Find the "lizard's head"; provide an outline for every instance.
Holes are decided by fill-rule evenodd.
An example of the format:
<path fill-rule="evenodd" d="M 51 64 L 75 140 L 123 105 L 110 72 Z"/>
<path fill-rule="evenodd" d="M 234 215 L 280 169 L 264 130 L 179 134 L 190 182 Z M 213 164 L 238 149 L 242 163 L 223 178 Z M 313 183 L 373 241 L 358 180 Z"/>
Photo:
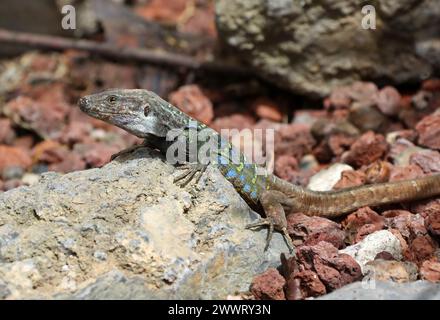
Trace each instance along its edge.
<path fill-rule="evenodd" d="M 106 91 L 86 96 L 80 99 L 78 103 L 81 110 L 91 116 L 117 126 L 139 137 L 146 137 L 150 135 L 161 137 L 165 137 L 168 131 L 172 128 L 181 128 L 185 126 L 188 120 L 187 116 L 179 110 L 152 92 L 140 89 L 111 89 Z"/>

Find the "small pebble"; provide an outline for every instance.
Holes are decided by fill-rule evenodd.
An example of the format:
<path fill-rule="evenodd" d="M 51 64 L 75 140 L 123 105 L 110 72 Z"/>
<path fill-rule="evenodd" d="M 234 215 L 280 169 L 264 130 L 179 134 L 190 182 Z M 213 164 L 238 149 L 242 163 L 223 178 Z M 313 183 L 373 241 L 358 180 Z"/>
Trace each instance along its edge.
<path fill-rule="evenodd" d="M 40 178 L 40 175 L 32 173 L 28 173 L 24 174 L 21 180 L 23 184 L 28 185 L 32 185 L 38 182 Z"/>

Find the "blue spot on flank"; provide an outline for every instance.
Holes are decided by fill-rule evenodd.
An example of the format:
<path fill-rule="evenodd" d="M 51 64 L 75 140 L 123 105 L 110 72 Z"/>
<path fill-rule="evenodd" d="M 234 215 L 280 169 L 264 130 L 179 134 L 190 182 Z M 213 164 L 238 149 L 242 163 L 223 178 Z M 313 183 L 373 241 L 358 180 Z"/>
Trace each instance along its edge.
<path fill-rule="evenodd" d="M 237 174 L 237 172 L 233 169 L 231 169 L 227 172 L 226 177 L 227 178 L 232 178 L 236 176 Z"/>
<path fill-rule="evenodd" d="M 241 182 L 244 182 L 245 180 L 245 176 L 244 175 L 240 175 L 240 177 L 239 178 Z"/>
<path fill-rule="evenodd" d="M 225 157 L 221 155 L 219 155 L 218 158 L 218 163 L 222 165 L 227 165 L 229 162 L 229 160 Z"/>
<path fill-rule="evenodd" d="M 250 193 L 251 188 L 249 184 L 246 184 L 243 189 L 244 191 L 248 193 L 249 191 Z"/>
<path fill-rule="evenodd" d="M 257 197 L 257 192 L 256 191 L 252 191 L 251 196 L 251 198 L 256 199 Z"/>

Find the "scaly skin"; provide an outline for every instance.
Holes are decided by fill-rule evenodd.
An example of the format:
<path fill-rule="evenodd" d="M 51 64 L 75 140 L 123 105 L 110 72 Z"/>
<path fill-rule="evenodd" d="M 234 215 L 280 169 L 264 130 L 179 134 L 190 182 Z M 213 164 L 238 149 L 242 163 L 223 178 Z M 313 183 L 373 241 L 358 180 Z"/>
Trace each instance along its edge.
<path fill-rule="evenodd" d="M 198 122 L 179 110 L 150 91 L 144 90 L 113 89 L 104 92 L 80 98 L 79 105 L 82 111 L 92 116 L 117 126 L 141 138 L 145 138 L 145 143 L 159 149 L 165 154 L 172 141 L 166 141 L 165 136 L 170 129 L 181 129 L 185 141 L 191 141 L 188 125 L 189 121 L 194 121 L 197 131 L 208 130 L 208 135 L 218 139 L 219 151 L 214 158 L 218 160 L 214 164 L 250 206 L 255 209 L 263 208 L 267 217 L 247 226 L 252 228 L 265 225 L 269 226 L 268 245 L 274 229 L 282 232 L 291 251 L 293 246 L 287 232 L 287 225 L 284 209 L 288 208 L 289 212 L 301 212 L 307 215 L 334 218 L 348 213 L 365 206 L 373 206 L 425 198 L 440 194 L 440 174 L 433 175 L 413 180 L 362 186 L 335 191 L 323 192 L 312 191 L 289 183 L 271 174 L 257 174 L 257 166 L 247 163 L 245 157 L 213 130 Z M 194 178 L 199 179 L 206 166 L 200 165 L 186 166 L 189 170 L 177 178 L 184 185 Z M 235 162 L 230 161 L 233 156 L 238 156 L 239 161 Z M 197 152 L 204 145 L 197 144 Z"/>

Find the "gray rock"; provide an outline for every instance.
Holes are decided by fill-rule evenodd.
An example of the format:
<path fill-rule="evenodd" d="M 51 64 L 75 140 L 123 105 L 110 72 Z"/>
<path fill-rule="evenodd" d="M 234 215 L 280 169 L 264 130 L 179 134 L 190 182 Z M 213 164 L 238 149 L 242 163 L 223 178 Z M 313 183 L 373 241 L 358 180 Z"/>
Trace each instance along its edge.
<path fill-rule="evenodd" d="M 288 250 L 280 234 L 275 234 L 268 252 L 264 252 L 266 229 L 257 232 L 244 229 L 245 225 L 258 217 L 246 204 L 216 169 L 210 167 L 197 186 L 191 185 L 183 189 L 172 183 L 174 167 L 165 163 L 157 153 L 147 149 L 140 149 L 128 157 L 121 157 L 102 168 L 64 174 L 44 173 L 39 182 L 31 186 L 18 188 L 0 195 L 0 297 L 10 299 L 42 298 L 95 299 L 113 299 L 186 298 L 197 299 L 226 298 L 228 294 L 248 290 L 253 276 L 279 264 L 280 253 Z"/>
<path fill-rule="evenodd" d="M 436 284 L 425 281 L 419 281 L 403 283 L 399 283 L 376 281 L 369 282 L 357 282 L 350 284 L 331 293 L 318 298 L 320 300 L 429 300 L 440 300 L 440 284 Z"/>
<path fill-rule="evenodd" d="M 362 0 L 332 1 L 326 0 L 309 1 L 277 0 L 219 0 L 216 5 L 217 23 L 219 34 L 225 45 L 241 56 L 256 72 L 269 81 L 296 92 L 313 96 L 327 95 L 333 88 L 362 79 L 387 80 L 396 83 L 419 81 L 431 75 L 434 69 L 439 67 L 440 37 L 438 26 L 440 22 L 440 7 L 437 0 L 399 0 L 377 1 L 373 3 L 376 14 L 376 29 L 362 29 L 362 20 L 365 16 L 360 9 L 369 3 Z"/>

